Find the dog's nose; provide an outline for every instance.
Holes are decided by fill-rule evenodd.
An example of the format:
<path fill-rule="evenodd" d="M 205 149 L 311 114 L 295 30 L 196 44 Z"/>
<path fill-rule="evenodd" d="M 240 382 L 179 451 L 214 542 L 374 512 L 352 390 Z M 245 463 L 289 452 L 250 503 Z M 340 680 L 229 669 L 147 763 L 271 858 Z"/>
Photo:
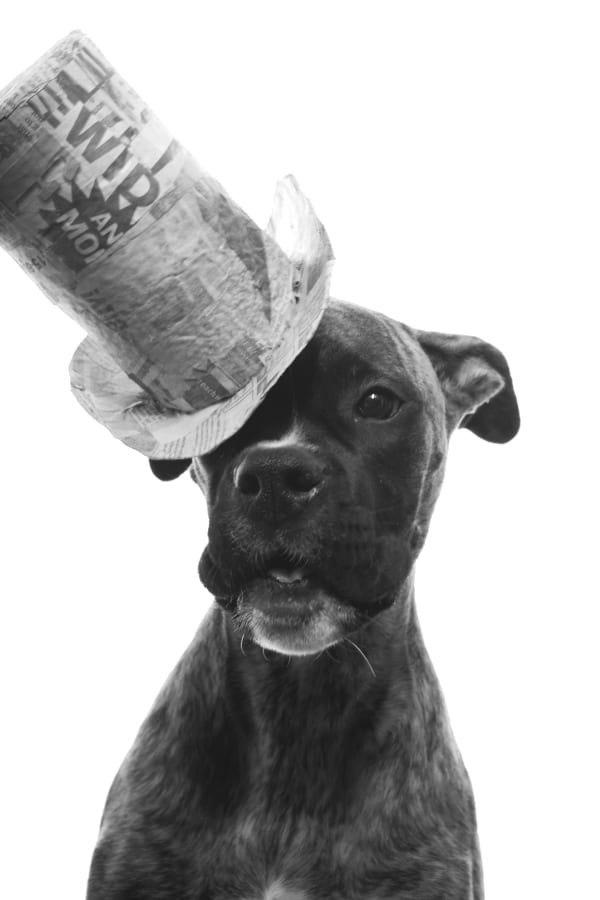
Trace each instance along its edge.
<path fill-rule="evenodd" d="M 324 481 L 324 467 L 310 450 L 300 446 L 264 447 L 257 445 L 246 452 L 243 459 L 236 467 L 233 474 L 233 480 L 236 491 L 251 500 L 256 508 L 265 508 L 272 512 L 288 513 L 300 511 L 322 488 Z"/>

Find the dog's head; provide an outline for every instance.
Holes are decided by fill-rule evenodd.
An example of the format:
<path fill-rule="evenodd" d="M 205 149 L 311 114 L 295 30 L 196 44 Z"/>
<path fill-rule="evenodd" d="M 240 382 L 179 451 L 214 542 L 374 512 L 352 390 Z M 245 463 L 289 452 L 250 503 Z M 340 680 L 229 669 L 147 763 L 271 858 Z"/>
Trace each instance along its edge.
<path fill-rule="evenodd" d="M 262 647 L 293 655 L 313 654 L 339 641 L 395 602 L 422 546 L 443 476 L 449 434 L 457 427 L 465 427 L 486 440 L 505 443 L 519 431 L 519 414 L 508 367 L 502 354 L 490 345 L 473 338 L 419 332 L 365 309 L 332 301 L 313 339 L 275 385 L 242 429 L 209 454 L 192 461 L 196 479 L 203 482 L 209 509 L 209 541 L 200 561 L 200 579 L 249 636 Z M 156 475 L 166 480 L 181 474 L 192 460 L 150 462 Z"/>

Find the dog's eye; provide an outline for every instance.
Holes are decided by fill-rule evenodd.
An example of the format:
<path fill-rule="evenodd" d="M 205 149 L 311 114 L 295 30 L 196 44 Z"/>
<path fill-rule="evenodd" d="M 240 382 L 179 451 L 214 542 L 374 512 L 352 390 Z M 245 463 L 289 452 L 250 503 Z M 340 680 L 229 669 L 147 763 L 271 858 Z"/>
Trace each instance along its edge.
<path fill-rule="evenodd" d="M 391 391 L 385 388 L 378 387 L 372 388 L 366 392 L 357 404 L 356 409 L 359 415 L 364 418 L 384 420 L 392 417 L 399 409 L 402 404 L 402 400 Z"/>

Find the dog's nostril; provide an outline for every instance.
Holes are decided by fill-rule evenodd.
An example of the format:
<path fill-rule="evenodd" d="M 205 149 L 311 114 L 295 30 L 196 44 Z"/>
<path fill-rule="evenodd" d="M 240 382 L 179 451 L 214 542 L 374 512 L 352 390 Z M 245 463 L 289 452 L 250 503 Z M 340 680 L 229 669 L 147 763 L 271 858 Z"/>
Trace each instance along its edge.
<path fill-rule="evenodd" d="M 308 493 L 319 484 L 321 480 L 320 475 L 306 468 L 296 466 L 286 470 L 284 474 L 284 481 L 286 487 L 295 493 Z"/>
<path fill-rule="evenodd" d="M 255 474 L 242 466 L 238 466 L 234 473 L 234 483 L 236 488 L 243 494 L 250 496 L 257 496 L 261 490 L 261 483 L 259 477 Z"/>

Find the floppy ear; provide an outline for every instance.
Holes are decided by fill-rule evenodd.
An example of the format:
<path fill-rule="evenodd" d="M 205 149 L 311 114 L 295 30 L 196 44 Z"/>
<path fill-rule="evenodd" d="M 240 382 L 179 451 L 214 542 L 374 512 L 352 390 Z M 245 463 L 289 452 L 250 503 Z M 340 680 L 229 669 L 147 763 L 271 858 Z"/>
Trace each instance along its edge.
<path fill-rule="evenodd" d="M 502 353 L 492 345 L 473 337 L 440 334 L 433 332 L 416 332 L 417 339 L 428 356 L 436 372 L 445 396 L 450 430 L 456 427 L 465 427 L 487 441 L 501 443 L 511 440 L 518 432 L 520 425 L 519 410 L 508 365 Z"/>
<path fill-rule="evenodd" d="M 181 475 L 191 465 L 192 459 L 158 460 L 149 459 L 150 467 L 154 475 L 159 479 L 163 481 L 169 481 L 174 479 Z"/>

